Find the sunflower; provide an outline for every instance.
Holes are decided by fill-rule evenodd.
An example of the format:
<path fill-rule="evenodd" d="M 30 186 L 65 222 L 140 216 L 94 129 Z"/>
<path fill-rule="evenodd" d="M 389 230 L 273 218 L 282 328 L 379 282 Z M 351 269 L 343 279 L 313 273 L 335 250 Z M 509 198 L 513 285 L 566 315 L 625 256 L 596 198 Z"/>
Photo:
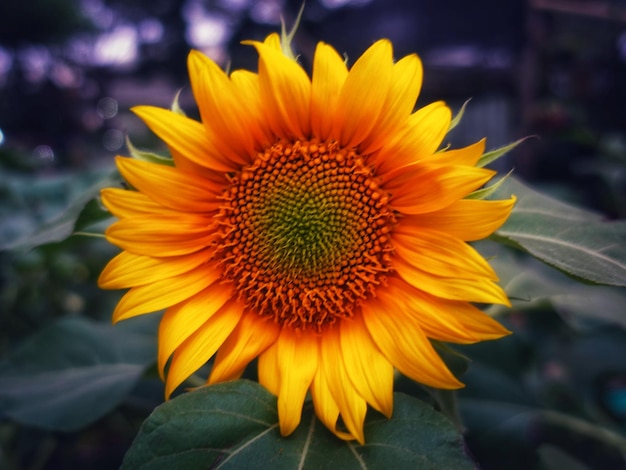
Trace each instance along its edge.
<path fill-rule="evenodd" d="M 430 339 L 463 344 L 502 337 L 509 331 L 476 307 L 475 303 L 509 304 L 492 268 L 467 242 L 487 237 L 507 219 L 515 200 L 489 201 L 466 197 L 494 177 L 495 171 L 476 167 L 486 145 L 484 140 L 464 148 L 438 150 L 451 125 L 451 110 L 441 101 L 413 111 L 422 83 L 422 64 L 415 54 L 394 62 L 390 40 L 375 42 L 350 68 L 330 45 L 317 43 L 310 77 L 297 61 L 281 50 L 280 37 L 272 33 L 264 42 L 248 41 L 259 54 L 258 73 L 240 69 L 228 74 L 200 52 L 191 51 L 188 63 L 192 91 L 199 109 L 201 122 L 166 109 L 140 105 L 132 110 L 167 144 L 172 156 L 171 166 L 117 156 L 117 167 L 131 189 L 107 188 L 100 193 L 105 206 L 119 219 L 108 228 L 106 238 L 123 250 L 104 269 L 98 283 L 105 289 L 130 288 L 112 313 L 114 322 L 166 308 L 159 329 L 158 369 L 166 382 L 166 397 L 213 356 L 208 385 L 239 378 L 249 363 L 258 357 L 258 381 L 277 397 L 280 433 L 287 436 L 299 425 L 304 399 L 310 391 L 316 415 L 339 438 L 364 442 L 363 426 L 368 404 L 388 417 L 392 415 L 394 369 L 422 384 L 447 390 L 462 387 L 433 348 Z"/>

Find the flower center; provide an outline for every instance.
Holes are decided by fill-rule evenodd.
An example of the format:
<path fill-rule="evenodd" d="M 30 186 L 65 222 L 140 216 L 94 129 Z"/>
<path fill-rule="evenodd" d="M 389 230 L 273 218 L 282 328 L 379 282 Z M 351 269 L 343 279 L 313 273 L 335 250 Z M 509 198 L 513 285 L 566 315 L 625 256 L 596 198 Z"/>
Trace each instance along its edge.
<path fill-rule="evenodd" d="M 226 202 L 222 211 L 223 228 L 217 250 L 224 267 L 225 276 L 233 281 L 239 296 L 251 309 L 284 325 L 302 329 L 313 328 L 319 330 L 341 318 L 350 317 L 358 301 L 374 295 L 376 286 L 385 281 L 385 275 L 390 269 L 390 247 L 388 234 L 395 222 L 394 214 L 387 204 L 389 197 L 375 182 L 373 172 L 353 150 L 340 148 L 335 142 L 320 144 L 313 141 L 289 143 L 281 141 L 256 156 L 255 162 L 233 178 L 225 196 Z"/>

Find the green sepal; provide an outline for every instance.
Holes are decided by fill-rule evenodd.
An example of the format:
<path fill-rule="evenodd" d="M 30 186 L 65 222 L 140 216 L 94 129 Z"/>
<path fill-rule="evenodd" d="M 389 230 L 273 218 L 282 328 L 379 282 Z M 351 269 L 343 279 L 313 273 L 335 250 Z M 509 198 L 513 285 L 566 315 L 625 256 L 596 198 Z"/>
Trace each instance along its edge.
<path fill-rule="evenodd" d="M 182 91 L 182 89 L 180 89 L 176 94 L 171 106 L 171 111 L 177 114 L 184 116 L 186 116 L 186 114 L 182 108 L 180 107 L 179 100 L 180 95 Z"/>
<path fill-rule="evenodd" d="M 514 142 L 504 146 L 490 151 L 483 154 L 480 158 L 476 165 L 478 167 L 484 167 L 496 160 L 500 158 L 515 148 L 529 137 L 528 136 Z"/>
<path fill-rule="evenodd" d="M 132 143 L 129 137 L 127 135 L 126 140 L 126 144 L 130 154 L 135 159 L 152 163 L 155 163 L 163 165 L 174 166 L 174 162 L 172 158 L 158 154 L 153 152 L 142 150 L 137 149 Z"/>
<path fill-rule="evenodd" d="M 471 100 L 471 98 L 464 102 L 460 109 L 451 121 L 449 127 L 448 132 L 452 131 L 460 122 L 464 114 L 466 107 Z"/>
<path fill-rule="evenodd" d="M 281 33 L 280 35 L 281 49 L 284 55 L 289 58 L 293 60 L 297 60 L 297 57 L 294 53 L 292 49 L 292 43 L 300 23 L 304 9 L 305 3 L 303 2 L 294 23 L 289 32 L 287 30 L 284 19 L 281 16 Z"/>
<path fill-rule="evenodd" d="M 504 183 L 506 179 L 508 179 L 513 172 L 511 169 L 509 172 L 492 185 L 475 191 L 466 196 L 466 199 L 475 199 L 480 200 L 485 199 L 490 196 L 500 188 L 500 186 Z"/>

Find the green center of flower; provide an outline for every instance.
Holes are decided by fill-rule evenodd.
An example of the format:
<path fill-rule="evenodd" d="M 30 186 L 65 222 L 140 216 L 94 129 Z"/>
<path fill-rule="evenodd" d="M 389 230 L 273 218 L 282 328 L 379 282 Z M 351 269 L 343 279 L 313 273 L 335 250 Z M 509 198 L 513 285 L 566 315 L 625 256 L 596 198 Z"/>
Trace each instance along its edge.
<path fill-rule="evenodd" d="M 340 318 L 349 317 L 358 301 L 374 295 L 376 286 L 383 282 L 390 265 L 390 248 L 388 234 L 395 221 L 392 210 L 387 207 L 388 195 L 376 184 L 372 171 L 354 151 L 339 148 L 336 143 L 297 142 L 289 144 L 280 141 L 259 155 L 253 163 L 234 178 L 225 196 L 227 203 L 221 215 L 225 222 L 218 250 L 226 276 L 234 281 L 239 297 L 253 310 L 282 324 L 298 328 L 315 328 L 320 330 Z"/>

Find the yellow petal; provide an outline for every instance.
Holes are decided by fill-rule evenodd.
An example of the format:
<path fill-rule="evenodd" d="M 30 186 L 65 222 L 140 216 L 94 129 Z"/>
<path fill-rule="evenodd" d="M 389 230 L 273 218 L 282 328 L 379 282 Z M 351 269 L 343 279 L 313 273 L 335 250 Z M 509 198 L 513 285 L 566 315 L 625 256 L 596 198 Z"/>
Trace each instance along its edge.
<path fill-rule="evenodd" d="M 250 129 L 246 105 L 235 92 L 230 80 L 218 65 L 199 51 L 192 51 L 188 58 L 188 64 L 193 92 L 199 107 L 201 118 L 216 149 L 230 160 L 242 165 L 250 163 L 250 158 L 254 153 L 254 143 Z"/>
<path fill-rule="evenodd" d="M 381 301 L 373 299 L 363 303 L 362 308 L 363 317 L 371 336 L 381 351 L 387 358 L 401 373 L 414 380 L 427 385 L 444 389 L 452 389 L 462 387 L 461 383 L 452 375 L 445 364 L 438 355 L 417 323 L 402 311 L 389 308 Z"/>
<path fill-rule="evenodd" d="M 339 438 L 345 440 L 352 440 L 355 438 L 349 433 L 337 430 L 337 422 L 339 415 L 339 408 L 332 395 L 325 375 L 320 366 L 315 376 L 312 384 L 311 391 L 315 412 L 317 416 L 325 425 L 329 429 Z"/>
<path fill-rule="evenodd" d="M 474 167 L 484 152 L 486 143 L 486 139 L 483 138 L 479 141 L 466 147 L 458 149 L 449 150 L 442 152 L 438 152 L 424 160 L 430 164 L 466 165 Z"/>
<path fill-rule="evenodd" d="M 304 139 L 310 135 L 310 114 L 311 82 L 308 76 L 298 63 L 286 57 L 282 52 L 267 44 L 254 41 L 246 41 L 242 43 L 252 45 L 256 48 L 259 55 L 259 77 L 261 98 L 271 128 L 277 136 Z"/>
<path fill-rule="evenodd" d="M 169 110 L 150 106 L 140 106 L 130 109 L 145 122 L 148 127 L 170 147 L 179 154 L 199 165 L 213 170 L 224 171 L 232 171 L 237 168 L 237 164 L 222 156 L 211 141 L 203 124 L 187 117 Z"/>
<path fill-rule="evenodd" d="M 340 328 L 341 353 L 347 374 L 359 395 L 379 411 L 388 417 L 391 417 L 393 406 L 393 367 L 387 359 L 383 356 L 378 348 L 373 342 L 360 314 L 353 318 L 342 320 Z"/>
<path fill-rule="evenodd" d="M 428 337 L 446 342 L 463 343 L 473 343 L 478 341 L 499 338 L 510 333 L 506 329 L 493 319 L 468 302 L 447 300 L 436 297 L 414 288 L 399 278 L 393 277 L 389 279 L 385 290 L 379 293 L 379 297 L 389 310 L 401 310 L 411 317 L 412 321 L 417 322 Z"/>
<path fill-rule="evenodd" d="M 321 42 L 316 47 L 313 66 L 311 96 L 311 126 L 313 135 L 323 142 L 329 138 L 332 129 L 337 101 L 343 85 L 348 75 L 348 70 L 342 57 L 330 46 Z"/>
<path fill-rule="evenodd" d="M 120 300 L 113 313 L 113 323 L 135 316 L 160 310 L 187 300 L 210 285 L 218 279 L 221 273 L 214 266 L 204 265 L 178 276 L 168 278 L 146 285 L 131 288 Z"/>
<path fill-rule="evenodd" d="M 282 51 L 280 35 L 277 33 L 270 33 L 266 38 L 263 43 L 269 47 L 273 48 L 277 51 Z"/>
<path fill-rule="evenodd" d="M 347 429 L 358 442 L 364 444 L 364 439 L 363 427 L 368 404 L 357 392 L 349 378 L 343 362 L 339 359 L 342 353 L 339 328 L 335 327 L 326 330 L 320 343 L 321 347 L 321 365 L 331 393 L 339 408 L 344 423 Z"/>
<path fill-rule="evenodd" d="M 416 55 L 408 55 L 393 65 L 392 78 L 387 98 L 377 122 L 370 135 L 360 147 L 361 154 L 369 154 L 379 149 L 384 145 L 405 126 L 414 107 L 422 84 L 423 72 L 421 61 Z"/>
<path fill-rule="evenodd" d="M 497 280 L 497 276 L 491 267 L 479 253 L 465 242 L 444 232 L 433 230 L 424 230 L 417 232 L 407 229 L 407 225 L 399 225 L 394 231 L 392 236 L 395 255 L 401 258 L 409 264 L 429 273 L 440 276 L 470 279 L 481 278 L 492 280 Z"/>
<path fill-rule="evenodd" d="M 259 383 L 274 395 L 278 396 L 280 391 L 280 379 L 278 361 L 278 351 L 277 344 L 274 343 L 259 355 L 258 364 L 258 373 Z"/>
<path fill-rule="evenodd" d="M 163 316 L 159 326 L 159 337 L 158 366 L 159 372 L 163 378 L 166 362 L 175 350 L 210 318 L 225 305 L 232 295 L 232 287 L 218 283 L 213 283 L 193 296 L 188 297 L 187 301 L 169 308 Z M 236 315 L 237 307 L 225 307 L 231 316 Z"/>
<path fill-rule="evenodd" d="M 212 357 L 238 323 L 242 313 L 240 306 L 231 303 L 224 306 L 215 313 L 177 348 L 168 369 L 166 385 L 165 396 L 169 397 L 175 388 L 201 367 Z M 204 318 L 208 315 L 210 311 L 204 311 Z"/>
<path fill-rule="evenodd" d="M 137 159 L 117 157 L 116 161 L 118 169 L 125 180 L 133 187 L 147 196 L 154 201 L 169 208 L 186 212 L 208 212 L 217 210 L 223 202 L 217 199 L 221 188 L 214 186 L 209 180 L 173 167 L 141 161 Z"/>
<path fill-rule="evenodd" d="M 510 307 L 510 303 L 504 291 L 495 283 L 485 278 L 467 279 L 438 276 L 426 272 L 416 267 L 409 264 L 400 257 L 395 257 L 393 263 L 396 272 L 409 284 L 416 288 L 445 299 L 484 303 L 504 304 Z"/>
<path fill-rule="evenodd" d="M 278 366 L 280 385 L 278 397 L 278 408 L 279 422 L 281 435 L 286 436 L 292 433 L 300 422 L 303 403 L 307 392 L 317 371 L 319 359 L 319 348 L 318 339 L 315 333 L 294 331 L 284 327 L 277 341 L 277 351 L 276 355 Z"/>
<path fill-rule="evenodd" d="M 507 200 L 491 201 L 464 199 L 459 200 L 440 210 L 424 214 L 409 215 L 402 218 L 398 225 L 404 230 L 418 231 L 422 229 L 433 229 L 445 232 L 464 241 L 473 241 L 482 239 L 490 235 L 506 221 L 515 203 L 515 197 Z"/>
<path fill-rule="evenodd" d="M 148 284 L 167 278 L 176 276 L 190 271 L 207 261 L 213 253 L 204 251 L 178 257 L 158 258 L 142 255 L 138 255 L 124 251 L 111 260 L 103 270 L 98 280 L 99 287 L 105 289 L 120 289 Z"/>
<path fill-rule="evenodd" d="M 448 130 L 451 117 L 451 112 L 444 102 L 439 101 L 430 104 L 418 110 L 409 117 L 403 130 L 399 131 L 395 137 L 382 147 L 375 160 L 378 167 L 378 174 L 387 180 L 391 177 L 384 174 L 388 172 L 394 175 L 401 173 L 403 168 L 430 157 L 439 147 Z"/>
<path fill-rule="evenodd" d="M 160 256 L 175 256 L 187 254 L 202 250 L 211 244 L 215 237 L 214 230 L 210 228 L 211 222 L 198 216 L 186 215 L 178 216 L 164 215 L 160 217 L 156 216 L 140 216 L 123 219 L 112 224 L 105 232 L 107 241 L 135 254 L 151 256 L 156 253 Z"/>
<path fill-rule="evenodd" d="M 379 40 L 364 52 L 351 69 L 344 83 L 337 104 L 333 128 L 332 137 L 338 138 L 341 145 L 345 147 L 355 147 L 362 143 L 371 133 L 383 108 L 387 97 L 392 75 L 392 46 L 389 40 Z"/>
<path fill-rule="evenodd" d="M 385 184 L 385 188 L 391 195 L 390 205 L 395 209 L 405 214 L 416 214 L 437 211 L 464 197 L 490 180 L 497 173 L 487 169 L 462 166 L 436 166 L 417 164 L 403 170 L 402 174 Z"/>
<path fill-rule="evenodd" d="M 173 210 L 164 208 L 162 205 L 157 203 L 143 194 L 135 191 L 117 188 L 103 188 L 100 194 L 103 205 L 115 216 L 122 219 L 141 215 L 170 214 L 168 215 L 177 214 Z"/>
<path fill-rule="evenodd" d="M 246 113 L 249 118 L 249 130 L 258 148 L 268 148 L 273 142 L 274 137 L 269 128 L 263 107 L 260 90 L 259 78 L 257 74 L 244 70 L 236 70 L 231 75 L 231 81 L 236 93 L 240 98 L 241 102 L 245 103 L 246 109 Z"/>
<path fill-rule="evenodd" d="M 281 329 L 276 323 L 260 317 L 252 312 L 245 312 L 237 326 L 218 351 L 208 382 L 210 384 L 232 380 L 238 377 L 249 363 L 275 342 Z"/>

